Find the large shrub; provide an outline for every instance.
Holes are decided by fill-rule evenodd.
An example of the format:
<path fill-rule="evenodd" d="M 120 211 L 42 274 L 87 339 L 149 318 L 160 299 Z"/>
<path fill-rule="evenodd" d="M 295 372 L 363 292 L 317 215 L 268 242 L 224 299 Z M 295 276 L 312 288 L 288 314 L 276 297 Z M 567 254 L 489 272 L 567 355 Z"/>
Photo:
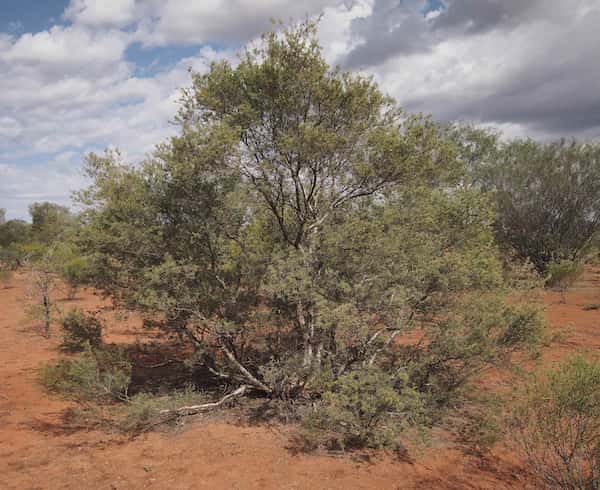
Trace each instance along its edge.
<path fill-rule="evenodd" d="M 530 386 L 514 412 L 514 435 L 535 475 L 550 488 L 593 490 L 600 488 L 600 363 L 596 361 L 588 361 L 580 357 L 576 357 L 535 380 Z"/>
<path fill-rule="evenodd" d="M 519 323 L 510 314 L 499 314 L 484 328 L 471 321 L 462 326 L 459 319 L 475 308 L 468 300 L 486 294 L 491 307 L 504 311 L 502 272 L 493 232 L 495 216 L 492 201 L 478 189 L 464 187 L 465 170 L 456 147 L 437 124 L 422 116 L 405 114 L 371 79 L 329 67 L 323 58 L 313 23 L 304 23 L 280 32 L 267 33 L 256 50 L 247 51 L 239 64 L 214 63 L 206 73 L 193 74 L 193 86 L 185 90 L 179 115 L 180 131 L 140 166 L 124 164 L 116 152 L 89 156 L 86 166 L 92 185 L 80 194 L 83 226 L 76 245 L 95 260 L 97 286 L 122 304 L 145 312 L 165 328 L 189 340 L 205 370 L 220 384 L 249 386 L 264 396 L 303 404 L 313 398 L 348 415 L 349 391 L 377 374 L 377 396 L 394 404 L 412 390 L 432 399 L 429 379 L 447 387 L 465 386 L 485 366 L 533 341 L 537 317 L 524 315 Z M 424 339 L 406 355 L 395 340 L 425 324 Z M 380 381 L 395 378 L 399 372 L 410 376 L 405 386 Z M 377 442 L 363 433 L 349 439 L 371 445 Z M 377 415 L 367 432 L 383 423 L 384 415 Z M 501 342 L 501 335 L 514 327 L 512 335 Z M 384 404 L 381 413 L 399 411 Z"/>

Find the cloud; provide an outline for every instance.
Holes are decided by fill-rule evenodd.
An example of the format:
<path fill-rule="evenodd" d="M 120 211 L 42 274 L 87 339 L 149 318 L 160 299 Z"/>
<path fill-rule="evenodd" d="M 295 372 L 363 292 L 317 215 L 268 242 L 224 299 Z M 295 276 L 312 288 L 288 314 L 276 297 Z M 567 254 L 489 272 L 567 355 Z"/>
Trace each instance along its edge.
<path fill-rule="evenodd" d="M 128 43 L 127 34 L 122 32 L 113 30 L 97 32 L 92 31 L 80 26 L 53 26 L 51 29 L 34 34 L 26 33 L 10 42 L 0 43 L 0 61 L 10 65 L 11 70 L 24 70 L 32 67 L 42 72 L 64 75 L 78 73 L 82 71 L 90 73 L 105 69 L 111 64 L 121 60 Z"/>
<path fill-rule="evenodd" d="M 138 12 L 142 20 L 137 33 L 138 39 L 146 45 L 165 45 L 175 43 L 187 44 L 202 43 L 224 44 L 229 46 L 249 41 L 262 31 L 270 28 L 271 19 L 282 20 L 296 19 L 321 13 L 328 6 L 344 3 L 339 0 L 307 0 L 300 2 L 292 0 L 206 0 L 199 1 L 180 0 L 141 0 Z"/>
<path fill-rule="evenodd" d="M 360 41 L 343 58 L 344 65 L 350 68 L 377 65 L 387 60 L 391 56 L 401 54 L 409 54 L 428 50 L 430 42 L 429 20 L 422 12 L 426 5 L 425 0 L 412 0 L 396 2 L 391 2 L 387 0 L 375 0 L 370 13 L 356 18 L 352 22 L 352 35 Z"/>
<path fill-rule="evenodd" d="M 126 25 L 130 23 L 135 19 L 136 5 L 135 0 L 72 0 L 64 12 L 63 17 L 77 24 L 95 26 L 108 26 L 117 27 Z"/>
<path fill-rule="evenodd" d="M 18 165 L 14 164 L 0 163 L 0 195 L 2 199 L 1 206 L 6 209 L 8 218 L 27 218 L 29 203 L 48 200 L 64 205 L 70 205 L 70 196 L 72 192 L 83 187 L 86 183 L 84 176 L 79 172 L 75 154 L 69 153 L 64 153 L 49 161 L 29 166 Z"/>
<path fill-rule="evenodd" d="M 287 20 L 322 15 L 319 34 L 327 60 L 374 76 L 384 90 L 394 96 L 407 110 L 431 113 L 438 120 L 460 119 L 498 127 L 511 136 L 600 138 L 600 64 L 595 63 L 600 36 L 600 5 L 597 0 L 426 0 L 182 0 L 71 0 L 60 22 L 41 32 L 22 33 L 17 29 L 0 35 L 0 207 L 8 207 L 9 216 L 26 217 L 30 201 L 50 199 L 67 204 L 70 190 L 84 184 L 79 171 L 83 153 L 101 150 L 110 145 L 119 147 L 130 161 L 136 161 L 176 130 L 170 122 L 177 111 L 178 88 L 190 84 L 188 67 L 203 71 L 210 61 L 224 57 L 234 60 L 234 53 L 270 26 L 270 18 Z M 171 56 L 164 65 L 139 60 L 135 54 L 164 50 Z"/>
<path fill-rule="evenodd" d="M 552 139 L 564 135 L 600 139 L 600 93 L 596 88 L 600 75 L 600 64 L 591 62 L 595 58 L 599 40 L 600 4 L 594 0 L 574 0 L 568 3 L 557 0 L 533 0 L 526 2 L 518 0 L 448 0 L 444 8 L 434 15 L 423 15 L 422 1 L 390 2 L 375 0 L 370 14 L 353 20 L 352 35 L 356 44 L 342 60 L 346 66 L 357 67 L 374 74 L 384 89 L 391 93 L 407 110 L 428 113 L 441 120 L 466 120 L 509 128 L 513 135 Z"/>

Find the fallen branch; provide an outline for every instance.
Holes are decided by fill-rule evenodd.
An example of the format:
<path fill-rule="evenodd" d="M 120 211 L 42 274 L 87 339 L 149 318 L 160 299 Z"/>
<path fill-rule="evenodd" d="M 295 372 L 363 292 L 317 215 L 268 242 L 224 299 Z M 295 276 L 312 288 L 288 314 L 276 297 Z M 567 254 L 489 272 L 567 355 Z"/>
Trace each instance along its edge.
<path fill-rule="evenodd" d="M 247 382 L 251 383 L 254 387 L 269 394 L 272 393 L 272 390 L 253 375 L 240 363 L 232 352 L 225 346 L 224 342 L 220 341 L 220 347 L 226 356 L 237 369 L 245 378 Z"/>
<path fill-rule="evenodd" d="M 140 367 L 146 369 L 154 369 L 164 367 L 170 364 L 175 363 L 183 363 L 183 361 L 173 359 L 169 359 L 165 361 L 157 364 L 151 365 L 146 365 L 140 364 Z"/>
<path fill-rule="evenodd" d="M 175 409 L 168 409 L 160 411 L 158 415 L 150 422 L 139 428 L 138 434 L 147 432 L 151 430 L 155 427 L 178 419 L 181 417 L 194 415 L 220 406 L 232 398 L 243 395 L 250 387 L 247 385 L 243 385 L 232 392 L 226 395 L 218 401 L 199 405 L 186 406 Z"/>
<path fill-rule="evenodd" d="M 215 408 L 217 408 L 232 398 L 245 394 L 249 387 L 247 385 L 243 385 L 232 392 L 226 395 L 218 401 L 199 405 L 186 406 L 171 410 L 168 409 L 159 411 L 162 416 L 167 416 L 171 415 L 178 416 L 188 416 L 192 415 Z"/>

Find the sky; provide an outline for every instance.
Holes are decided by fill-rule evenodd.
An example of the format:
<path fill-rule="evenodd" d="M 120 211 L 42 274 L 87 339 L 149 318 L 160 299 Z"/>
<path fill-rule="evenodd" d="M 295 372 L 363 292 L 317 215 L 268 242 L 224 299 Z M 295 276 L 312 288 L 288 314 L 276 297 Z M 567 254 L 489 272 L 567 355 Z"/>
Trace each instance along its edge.
<path fill-rule="evenodd" d="M 0 208 L 6 208 L 8 218 L 26 218 L 29 203 L 47 200 L 69 205 L 71 192 L 87 184 L 80 170 L 85 153 L 118 147 L 127 161 L 136 163 L 177 130 L 171 122 L 177 110 L 178 88 L 190 85 L 189 68 L 204 71 L 211 61 L 223 58 L 234 60 L 237 52 L 271 27 L 270 19 L 298 19 L 321 16 L 319 35 L 327 60 L 345 68 L 370 74 L 406 111 L 426 113 L 441 121 L 458 120 L 498 128 L 508 137 L 530 137 L 543 140 L 572 137 L 584 140 L 600 140 L 600 0 L 303 0 L 1 0 L 0 17 Z"/>

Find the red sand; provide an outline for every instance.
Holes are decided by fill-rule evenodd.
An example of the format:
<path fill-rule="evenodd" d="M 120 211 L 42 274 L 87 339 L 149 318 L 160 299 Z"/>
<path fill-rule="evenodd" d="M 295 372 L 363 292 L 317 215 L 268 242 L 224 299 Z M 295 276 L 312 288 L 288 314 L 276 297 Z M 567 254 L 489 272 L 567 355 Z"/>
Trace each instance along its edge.
<path fill-rule="evenodd" d="M 0 489 L 193 489 L 482 489 L 534 488 L 517 454 L 502 446 L 497 448 L 485 459 L 467 452 L 456 445 L 442 439 L 432 448 L 415 457 L 415 463 L 401 462 L 386 454 L 374 455 L 368 460 L 353 457 L 295 454 L 289 450 L 289 428 L 275 425 L 247 426 L 196 418 L 187 422 L 184 430 L 165 433 L 149 433 L 133 439 L 120 435 L 71 428 L 63 422 L 62 416 L 70 404 L 44 393 L 36 382 L 37 369 L 44 362 L 59 356 L 56 339 L 45 340 L 24 316 L 25 276 L 19 275 L 12 280 L 12 287 L 0 290 Z M 600 303 L 600 270 L 590 269 L 579 284 L 567 296 L 567 304 L 560 304 L 559 294 L 549 293 L 544 295 L 549 323 L 562 336 L 543 351 L 543 362 L 551 363 L 571 352 L 599 351 L 600 341 L 597 327 L 600 322 L 600 310 L 583 311 L 584 304 Z M 108 339 L 113 342 L 144 341 L 144 333 L 135 319 L 118 321 L 109 314 Z M 86 291 L 79 300 L 61 303 L 63 307 L 99 308 L 103 301 Z"/>

